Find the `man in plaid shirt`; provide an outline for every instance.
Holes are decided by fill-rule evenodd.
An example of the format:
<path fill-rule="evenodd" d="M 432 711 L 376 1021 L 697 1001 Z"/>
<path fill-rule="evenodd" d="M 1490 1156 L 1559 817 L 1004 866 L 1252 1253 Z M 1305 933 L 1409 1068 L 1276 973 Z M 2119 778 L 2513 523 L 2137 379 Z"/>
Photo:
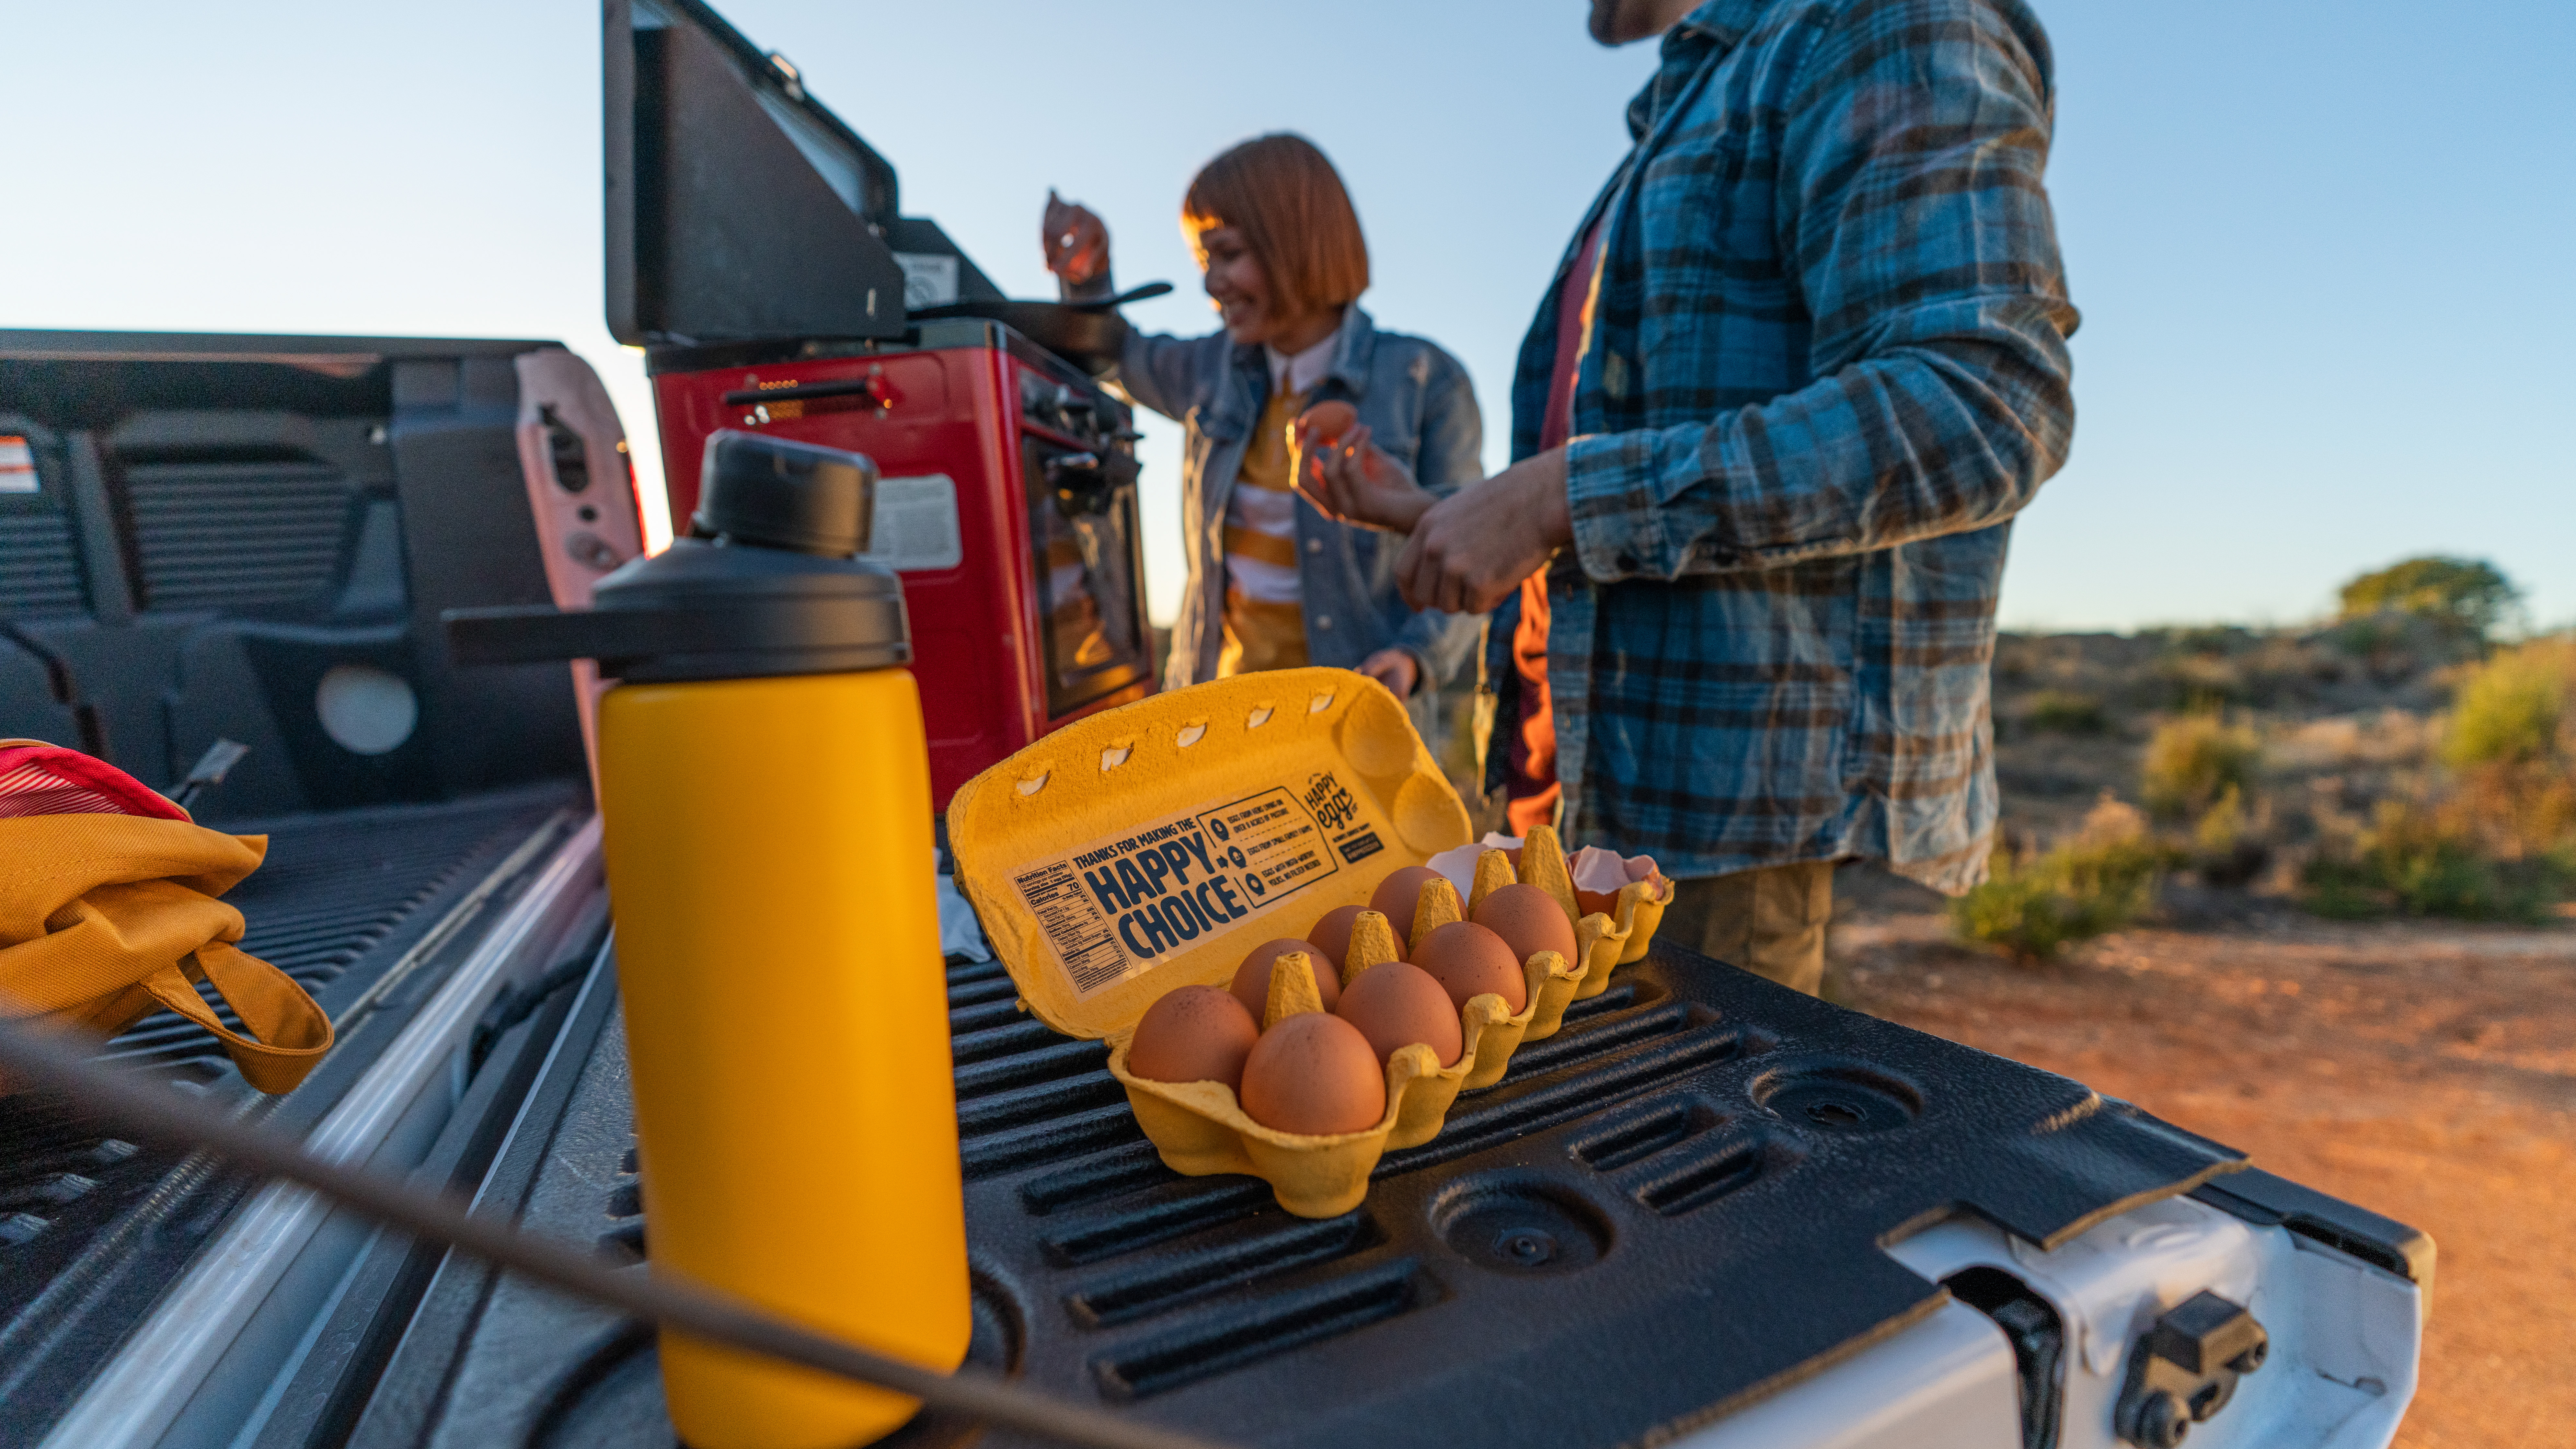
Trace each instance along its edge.
<path fill-rule="evenodd" d="M 2042 176 L 2054 113 L 2049 43 L 2022 0 L 1591 0 L 1593 35 L 1606 44 L 1662 35 L 1662 66 L 1627 111 L 1635 144 L 1578 231 L 1523 348 L 1514 389 L 1514 466 L 1443 501 L 1418 491 L 1358 432 L 1299 470 L 1319 507 L 1412 534 L 1399 569 L 1416 607 L 1497 612 L 1487 648 L 1498 723 L 1488 782 L 1508 785 L 1516 823 L 1558 810 L 1567 839 L 1653 855 L 1679 886 L 1660 935 L 1812 992 L 1820 983 L 1834 861 L 1867 857 L 1950 894 L 1982 881 L 1997 807 L 1988 691 L 1995 611 L 2011 518 L 2065 459 L 2073 424 L 2067 337 L 2074 329 Z"/>

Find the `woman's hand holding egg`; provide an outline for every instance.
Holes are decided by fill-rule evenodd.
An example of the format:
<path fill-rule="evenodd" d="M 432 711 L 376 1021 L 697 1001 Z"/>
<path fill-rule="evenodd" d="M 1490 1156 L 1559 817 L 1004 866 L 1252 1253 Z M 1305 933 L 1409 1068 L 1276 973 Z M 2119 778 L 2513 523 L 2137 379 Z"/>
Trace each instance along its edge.
<path fill-rule="evenodd" d="M 1440 499 L 1420 486 L 1403 463 L 1374 445 L 1372 431 L 1358 421 L 1349 403 L 1329 400 L 1310 409 L 1291 426 L 1292 476 L 1297 490 L 1323 514 L 1340 522 L 1404 534 Z"/>

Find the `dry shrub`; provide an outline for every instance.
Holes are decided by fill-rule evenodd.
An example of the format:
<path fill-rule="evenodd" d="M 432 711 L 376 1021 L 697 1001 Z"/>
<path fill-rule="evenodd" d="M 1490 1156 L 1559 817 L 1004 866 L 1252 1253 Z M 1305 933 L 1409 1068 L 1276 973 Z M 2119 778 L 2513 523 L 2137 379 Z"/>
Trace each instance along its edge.
<path fill-rule="evenodd" d="M 2563 764 L 2576 759 L 2576 739 L 2570 739 L 2570 726 L 2576 726 L 2576 640 L 2550 638 L 2500 652 L 2468 674 L 2458 689 L 2443 753 L 2447 763 L 2462 769 L 2491 765 L 2523 765 L 2547 761 Z"/>
<path fill-rule="evenodd" d="M 2462 679 L 2443 743 L 2443 757 L 2457 774 L 2454 798 L 2487 851 L 2503 861 L 2520 862 L 2556 856 L 2576 860 L 2576 639 L 2539 640 L 2498 654 Z"/>
<path fill-rule="evenodd" d="M 2097 936 L 2132 922 L 2152 903 L 2167 855 L 2151 838 L 2143 814 L 2106 794 L 2087 816 L 2076 836 L 2032 860 L 2016 861 L 2001 847 L 1992 855 L 1990 880 L 1949 903 L 1953 930 L 1963 939 L 1996 945 L 2025 960 L 2052 957 L 2065 943 Z"/>
<path fill-rule="evenodd" d="M 2440 752 L 2452 773 L 2445 789 L 2416 799 L 2381 802 L 2369 826 L 2333 842 L 2305 872 L 2309 908 L 2328 915 L 2361 916 L 2394 914 L 2536 921 L 2547 917 L 2551 903 L 2576 888 L 2576 640 L 2553 639 L 2505 650 L 2469 670 L 2459 684 Z"/>
<path fill-rule="evenodd" d="M 2193 823 L 2188 860 L 2204 884 L 2221 887 L 2243 886 L 2253 881 L 2270 861 L 2271 812 L 2267 804 L 2249 806 L 2240 785 L 2227 784 L 2216 801 Z"/>
<path fill-rule="evenodd" d="M 2169 721 L 2154 731 L 2142 764 L 2141 791 L 2147 805 L 2159 818 L 2193 819 L 2212 809 L 2230 789 L 2250 794 L 2260 770 L 2261 744 L 2251 728 L 2228 724 L 2218 715 L 2194 714 Z"/>
<path fill-rule="evenodd" d="M 2110 726 L 2103 701 L 2095 694 L 2053 689 L 2040 691 L 2031 696 L 2025 717 L 2030 727 L 2039 730 L 2071 735 L 2097 735 L 2107 732 Z"/>
<path fill-rule="evenodd" d="M 2393 800 L 2380 802 L 2370 826 L 2319 855 L 2304 869 L 2305 906 L 2318 914 L 2349 919 L 2397 915 L 2536 922 L 2547 918 L 2550 906 L 2570 885 L 2569 861 L 2547 856 L 2505 861 L 2488 849 L 2480 824 L 2460 800 L 2439 805 Z"/>

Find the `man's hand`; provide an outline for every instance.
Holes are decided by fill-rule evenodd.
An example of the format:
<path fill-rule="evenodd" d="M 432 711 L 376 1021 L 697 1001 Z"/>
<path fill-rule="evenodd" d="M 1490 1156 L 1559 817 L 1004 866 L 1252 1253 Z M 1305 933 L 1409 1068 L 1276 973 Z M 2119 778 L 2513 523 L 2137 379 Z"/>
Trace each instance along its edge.
<path fill-rule="evenodd" d="M 1104 222 L 1080 204 L 1063 201 L 1051 187 L 1042 222 L 1042 245 L 1046 268 L 1070 286 L 1080 287 L 1106 273 L 1109 263 L 1108 239 Z"/>
<path fill-rule="evenodd" d="M 1396 574 L 1409 607 L 1457 613 L 1488 612 L 1516 591 L 1523 579 L 1545 567 L 1554 551 L 1572 541 L 1567 485 L 1566 449 L 1560 447 L 1534 455 L 1489 478 L 1438 501 L 1420 516 L 1398 561 Z"/>
<path fill-rule="evenodd" d="M 1358 672 L 1380 682 L 1400 700 L 1410 697 L 1421 681 L 1421 669 L 1413 654 L 1404 649 L 1390 648 L 1371 653 L 1359 666 Z"/>
<path fill-rule="evenodd" d="M 1402 463 L 1373 444 L 1371 431 L 1364 424 L 1320 445 L 1291 425 L 1292 475 L 1296 489 L 1323 514 L 1340 522 L 1398 533 L 1408 533 L 1439 498 L 1421 487 Z"/>

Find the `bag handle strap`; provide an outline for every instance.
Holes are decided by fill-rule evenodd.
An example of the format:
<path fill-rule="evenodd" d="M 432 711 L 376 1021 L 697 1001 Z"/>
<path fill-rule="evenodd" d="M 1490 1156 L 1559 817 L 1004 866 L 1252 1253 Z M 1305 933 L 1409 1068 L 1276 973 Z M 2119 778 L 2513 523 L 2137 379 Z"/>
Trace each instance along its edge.
<path fill-rule="evenodd" d="M 225 942 L 208 942 L 178 965 L 161 967 L 139 982 L 159 1002 L 218 1037 L 246 1080 L 264 1093 L 283 1093 L 299 1083 L 332 1045 L 334 1034 L 330 1020 L 299 984 L 278 968 Z M 234 1032 L 212 1011 L 188 978 L 197 974 L 214 986 L 251 1034 Z"/>

